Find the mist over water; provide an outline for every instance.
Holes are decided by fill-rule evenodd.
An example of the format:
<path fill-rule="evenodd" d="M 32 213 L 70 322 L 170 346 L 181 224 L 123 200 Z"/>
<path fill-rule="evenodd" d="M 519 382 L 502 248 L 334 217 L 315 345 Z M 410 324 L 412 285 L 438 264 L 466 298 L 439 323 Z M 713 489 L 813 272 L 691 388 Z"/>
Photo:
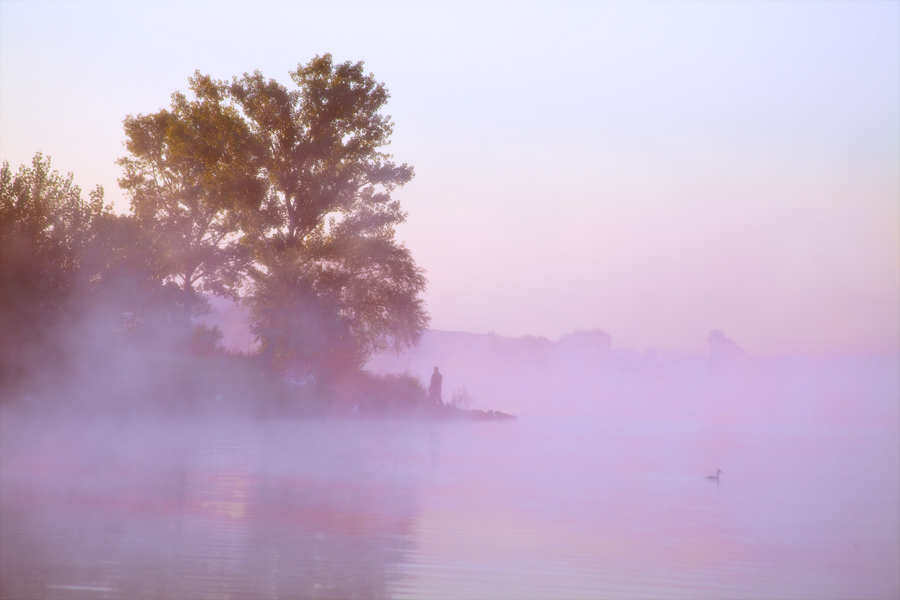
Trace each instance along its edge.
<path fill-rule="evenodd" d="M 374 357 L 369 368 L 403 370 L 425 375 L 437 364 L 444 375 L 444 395 L 465 386 L 478 408 L 508 411 L 520 418 L 502 422 L 451 422 L 418 418 L 307 417 L 249 412 L 252 390 L 232 389 L 228 400 L 210 398 L 203 411 L 70 411 L 6 404 L 0 415 L 0 598 L 457 598 L 461 597 L 558 598 L 896 598 L 900 592 L 900 366 L 897 357 L 761 360 L 739 355 L 724 359 L 613 351 L 607 346 L 584 347 L 534 338 L 517 339 L 430 331 L 415 353 Z M 719 482 L 703 478 L 722 470 Z"/>
<path fill-rule="evenodd" d="M 9 115 L 0 128 L 0 600 L 402 598 L 900 599 L 900 12 L 900 2 L 239 3 L 212 11 L 208 3 L 76 3 L 0 2 L 0 104 Z M 562 335 L 512 337 L 442 329 Z"/>

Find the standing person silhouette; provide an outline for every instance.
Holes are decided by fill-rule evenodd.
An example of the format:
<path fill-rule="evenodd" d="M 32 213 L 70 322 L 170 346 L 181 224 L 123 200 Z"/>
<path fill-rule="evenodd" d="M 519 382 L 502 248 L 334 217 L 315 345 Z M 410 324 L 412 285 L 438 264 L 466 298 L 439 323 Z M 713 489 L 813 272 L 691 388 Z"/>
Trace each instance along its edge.
<path fill-rule="evenodd" d="M 436 366 L 432 375 L 429 390 L 429 397 L 435 404 L 439 405 L 443 404 L 441 397 L 442 397 L 442 377 L 437 366 Z"/>

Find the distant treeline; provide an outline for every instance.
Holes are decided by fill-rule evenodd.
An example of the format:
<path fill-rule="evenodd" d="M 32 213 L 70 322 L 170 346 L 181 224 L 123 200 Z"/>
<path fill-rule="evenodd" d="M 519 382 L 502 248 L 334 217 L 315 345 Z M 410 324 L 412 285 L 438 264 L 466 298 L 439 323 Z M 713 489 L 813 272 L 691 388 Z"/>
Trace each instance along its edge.
<path fill-rule="evenodd" d="M 209 310 L 209 293 L 237 300 L 249 309 L 249 324 L 260 345 L 252 361 L 269 371 L 300 370 L 323 382 L 360 372 L 372 352 L 397 351 L 417 344 L 429 321 L 422 298 L 427 281 L 406 247 L 395 240 L 394 229 L 407 217 L 390 193 L 413 178 L 413 167 L 396 163 L 384 152 L 394 125 L 381 111 L 390 95 L 359 63 L 334 64 L 327 54 L 300 65 L 290 75 L 297 87 L 290 89 L 258 72 L 220 82 L 198 72 L 189 80 L 191 96 L 174 92 L 170 107 L 148 115 L 128 116 L 124 121 L 127 155 L 118 161 L 125 173 L 118 183 L 130 201 L 130 214 L 115 214 L 98 186 L 84 199 L 71 174 L 62 177 L 41 152 L 15 172 L 4 161 L 0 178 L 0 377 L 3 390 L 16 389 L 34 377 L 63 376 L 74 355 L 97 354 L 121 344 L 157 351 L 202 355 L 221 353 L 221 331 L 191 321 Z"/>

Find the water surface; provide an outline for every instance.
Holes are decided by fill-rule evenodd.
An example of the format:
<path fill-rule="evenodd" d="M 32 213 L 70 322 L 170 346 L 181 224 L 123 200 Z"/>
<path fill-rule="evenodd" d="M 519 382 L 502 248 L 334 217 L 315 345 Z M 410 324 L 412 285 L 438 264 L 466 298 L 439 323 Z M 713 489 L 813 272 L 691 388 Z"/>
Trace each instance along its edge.
<path fill-rule="evenodd" d="M 900 594 L 900 438 L 897 427 L 814 426 L 561 416 L 492 423 L 270 419 L 219 416 L 215 418 L 48 418 L 3 414 L 0 435 L 0 596 L 4 599 L 45 598 L 714 598 L 897 598 Z M 704 480 L 719 467 L 724 471 L 720 482 Z"/>

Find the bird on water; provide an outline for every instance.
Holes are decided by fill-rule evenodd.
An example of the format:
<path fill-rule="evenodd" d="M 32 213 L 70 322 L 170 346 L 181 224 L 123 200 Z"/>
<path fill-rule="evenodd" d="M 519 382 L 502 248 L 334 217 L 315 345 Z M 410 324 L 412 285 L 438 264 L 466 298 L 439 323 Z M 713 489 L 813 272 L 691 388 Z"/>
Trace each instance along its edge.
<path fill-rule="evenodd" d="M 705 478 L 709 480 L 714 480 L 718 481 L 719 479 L 719 474 L 724 473 L 719 468 L 715 476 L 706 476 Z"/>

